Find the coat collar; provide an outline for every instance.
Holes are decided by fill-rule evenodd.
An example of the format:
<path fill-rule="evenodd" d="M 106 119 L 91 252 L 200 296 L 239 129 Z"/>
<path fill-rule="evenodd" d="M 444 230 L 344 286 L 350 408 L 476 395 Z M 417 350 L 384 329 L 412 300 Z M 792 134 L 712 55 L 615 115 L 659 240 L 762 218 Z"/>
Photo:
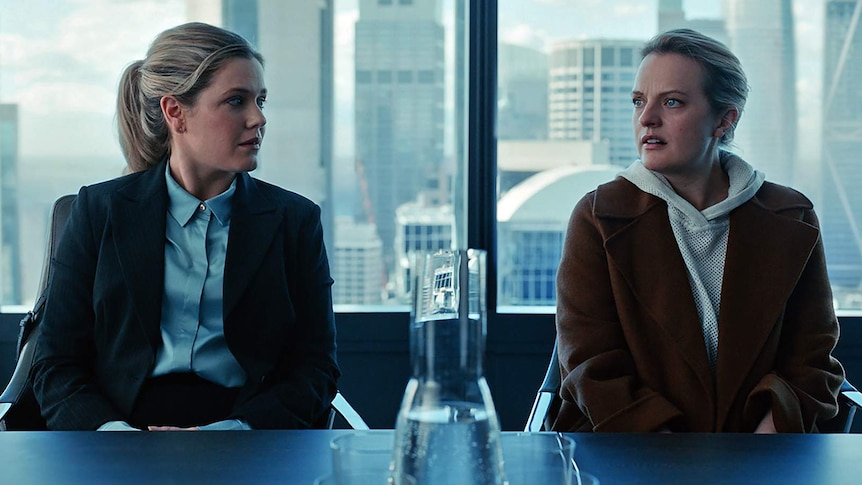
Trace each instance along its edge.
<path fill-rule="evenodd" d="M 771 332 L 773 331 L 819 237 L 818 229 L 800 220 L 802 211 L 812 207 L 810 201 L 797 192 L 766 183 L 753 198 L 730 213 L 730 228 L 720 307 L 718 359 L 714 378 L 708 364 L 702 331 L 683 260 L 669 223 L 666 202 L 641 191 L 628 181 L 619 179 L 597 188 L 593 212 L 605 230 L 605 243 L 610 263 L 616 267 L 646 313 L 659 324 L 700 380 L 718 410 L 729 408 Z M 718 429 L 722 426 L 724 417 L 719 410 Z"/>
<path fill-rule="evenodd" d="M 164 251 L 168 198 L 163 164 L 130 177 L 114 194 L 111 201 L 110 218 L 115 247 L 123 276 L 145 333 L 153 348 L 158 348 L 161 342 L 160 329 L 161 305 L 164 282 Z M 234 196 L 225 265 L 224 292 L 224 313 L 226 322 L 250 281 L 259 268 L 280 226 L 280 215 L 275 202 L 264 194 L 254 179 L 244 172 L 237 176 L 236 192 Z"/>

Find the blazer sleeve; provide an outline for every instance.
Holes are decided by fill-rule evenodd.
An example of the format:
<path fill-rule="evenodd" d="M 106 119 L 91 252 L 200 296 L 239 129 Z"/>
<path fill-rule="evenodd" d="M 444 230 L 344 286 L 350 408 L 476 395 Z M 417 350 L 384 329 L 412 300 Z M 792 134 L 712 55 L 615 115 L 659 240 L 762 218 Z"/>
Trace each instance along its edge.
<path fill-rule="evenodd" d="M 310 210 L 302 211 L 298 226 L 287 225 L 285 241 L 285 269 L 290 297 L 295 313 L 295 324 L 288 343 L 274 370 L 263 377 L 259 390 L 249 399 L 235 408 L 234 417 L 246 420 L 254 429 L 293 428 L 314 428 L 328 413 L 337 388 L 336 381 L 340 374 L 336 359 L 335 327 L 331 289 L 333 282 L 324 243 L 319 207 L 314 204 Z"/>
<path fill-rule="evenodd" d="M 780 432 L 807 432 L 816 431 L 816 422 L 836 416 L 838 411 L 837 396 L 844 379 L 843 367 L 831 354 L 838 341 L 839 325 L 834 312 L 831 286 L 828 278 L 822 238 L 818 238 L 817 242 L 787 304 L 783 319 L 777 353 L 775 372 L 765 375 L 749 395 L 744 411 L 749 421 L 761 417 L 771 407 L 776 428 Z M 817 218 L 813 210 L 804 210 L 803 221 L 815 227 L 819 227 Z"/>
<path fill-rule="evenodd" d="M 94 337 L 95 317 L 93 306 L 93 290 L 98 254 L 98 242 L 95 237 L 100 222 L 92 220 L 87 187 L 81 189 L 73 204 L 67 224 L 53 261 L 44 316 L 36 346 L 32 373 L 33 389 L 49 428 L 59 430 L 94 430 L 106 422 L 125 420 L 124 416 L 101 392 L 94 371 L 96 354 Z"/>
<path fill-rule="evenodd" d="M 593 214 L 594 191 L 583 198 L 574 209 L 568 227 L 557 277 L 557 306 L 556 321 L 562 381 L 560 396 L 563 402 L 552 426 L 557 431 L 620 431 L 633 432 L 658 430 L 682 413 L 658 392 L 644 386 L 637 375 L 635 365 L 619 320 L 603 238 Z"/>

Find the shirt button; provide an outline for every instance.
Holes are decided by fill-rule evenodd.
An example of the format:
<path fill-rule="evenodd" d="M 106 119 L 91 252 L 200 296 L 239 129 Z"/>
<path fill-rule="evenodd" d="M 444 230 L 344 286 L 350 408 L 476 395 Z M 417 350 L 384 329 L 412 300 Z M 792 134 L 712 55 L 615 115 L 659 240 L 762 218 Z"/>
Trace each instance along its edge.
<path fill-rule="evenodd" d="M 198 207 L 198 210 L 202 212 L 207 210 L 205 204 L 201 203 Z"/>

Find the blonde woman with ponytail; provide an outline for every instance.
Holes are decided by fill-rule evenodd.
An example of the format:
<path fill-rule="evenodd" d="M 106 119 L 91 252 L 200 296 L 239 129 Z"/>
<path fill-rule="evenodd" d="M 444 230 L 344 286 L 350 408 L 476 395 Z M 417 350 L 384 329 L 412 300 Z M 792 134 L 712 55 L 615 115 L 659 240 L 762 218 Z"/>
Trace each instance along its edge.
<path fill-rule="evenodd" d="M 330 275 L 318 206 L 301 196 L 253 178 L 248 173 L 257 167 L 266 127 L 263 58 L 244 38 L 226 30 L 198 22 L 173 27 L 157 36 L 144 59 L 130 63 L 121 77 L 117 106 L 118 137 L 128 167 L 126 176 L 80 189 L 53 264 L 53 274 L 33 370 L 33 389 L 50 430 L 232 430 L 315 427 L 327 416 L 339 373 L 336 361 Z"/>

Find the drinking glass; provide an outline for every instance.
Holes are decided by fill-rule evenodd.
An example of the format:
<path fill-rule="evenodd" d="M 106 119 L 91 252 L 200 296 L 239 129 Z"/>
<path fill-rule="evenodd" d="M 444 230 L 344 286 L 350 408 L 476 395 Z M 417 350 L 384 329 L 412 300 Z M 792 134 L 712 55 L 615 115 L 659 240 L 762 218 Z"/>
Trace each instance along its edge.
<path fill-rule="evenodd" d="M 504 470 L 507 485 L 522 485 L 539 483 L 550 485 L 578 485 L 573 480 L 573 458 L 575 443 L 571 438 L 555 433 L 503 433 L 501 439 L 502 449 L 504 460 Z"/>

